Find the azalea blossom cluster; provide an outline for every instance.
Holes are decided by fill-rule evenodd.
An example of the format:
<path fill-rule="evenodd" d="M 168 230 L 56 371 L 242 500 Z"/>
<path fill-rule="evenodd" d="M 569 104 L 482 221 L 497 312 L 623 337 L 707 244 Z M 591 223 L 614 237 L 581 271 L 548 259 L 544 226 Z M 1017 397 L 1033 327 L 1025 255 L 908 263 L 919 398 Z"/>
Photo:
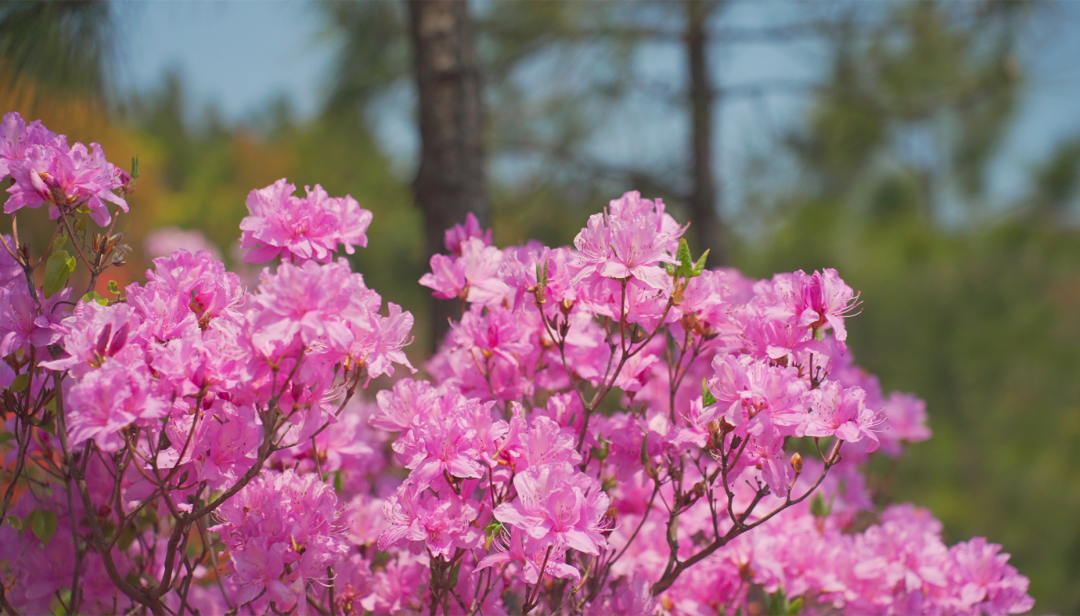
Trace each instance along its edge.
<path fill-rule="evenodd" d="M 13 181 L 7 191 L 10 195 L 4 205 L 4 213 L 11 214 L 22 208 L 36 208 L 49 203 L 49 218 L 55 219 L 77 207 L 86 207 L 95 222 L 103 226 L 109 224 L 111 217 L 106 202 L 113 203 L 125 212 L 129 209 L 121 190 L 131 179 L 127 173 L 107 161 L 100 145 L 92 143 L 89 148 L 79 142 L 70 147 L 65 136 L 54 134 L 37 121 L 27 124 L 18 113 L 8 113 L 0 123 L 0 176 L 10 176 Z"/>
<path fill-rule="evenodd" d="M 98 275 L 123 261 L 123 238 L 112 226 L 136 180 L 60 137 L 9 113 L 0 136 L 0 169 L 12 178 L 7 213 L 49 202 L 57 230 L 41 256 L 12 233 L 0 253 L 0 375 L 4 427 L 0 556 L 0 607 L 9 612 L 192 613 L 700 615 L 722 613 L 1008 614 L 1032 609 L 1027 583 L 997 546 L 979 538 L 949 547 L 941 539 L 941 525 L 924 508 L 874 503 L 865 468 L 873 455 L 900 456 L 908 444 L 930 438 L 924 403 L 909 394 L 883 392 L 876 378 L 853 365 L 845 322 L 859 310 L 859 296 L 832 270 L 787 273 L 756 281 L 692 257 L 680 226 L 660 202 L 629 192 L 589 219 L 571 246 L 553 248 L 534 243 L 499 249 L 473 216 L 446 232 L 447 255 L 436 255 L 420 283 L 462 310 L 419 379 L 404 352 L 414 319 L 382 298 L 335 252 L 365 245 L 372 215 L 350 197 L 331 197 L 318 185 L 299 198 L 285 179 L 250 193 L 240 239 L 248 262 L 268 264 L 251 290 L 209 252 L 179 249 L 156 259 L 144 282 L 96 293 Z"/>

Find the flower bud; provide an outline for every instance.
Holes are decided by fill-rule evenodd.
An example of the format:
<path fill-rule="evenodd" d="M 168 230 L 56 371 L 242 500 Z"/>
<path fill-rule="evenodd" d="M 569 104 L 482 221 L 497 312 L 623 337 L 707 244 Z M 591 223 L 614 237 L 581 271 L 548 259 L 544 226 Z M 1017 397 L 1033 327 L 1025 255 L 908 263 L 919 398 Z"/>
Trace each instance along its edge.
<path fill-rule="evenodd" d="M 790 463 L 796 475 L 801 474 L 803 467 L 803 461 L 801 456 L 797 451 L 791 457 Z"/>
<path fill-rule="evenodd" d="M 735 430 L 735 426 L 728 422 L 726 418 L 721 418 L 720 423 L 720 429 L 723 434 L 726 434 Z"/>
<path fill-rule="evenodd" d="M 683 315 L 680 320 L 680 323 L 684 330 L 697 333 L 696 331 L 699 321 L 697 314 L 692 312 Z"/>
<path fill-rule="evenodd" d="M 713 441 L 718 448 L 722 442 L 722 437 L 720 423 L 718 420 L 713 420 L 707 423 L 707 429 Z"/>
<path fill-rule="evenodd" d="M 705 485 L 703 481 L 698 481 L 700 482 L 695 483 L 691 492 L 698 500 L 703 497 L 705 493 Z"/>
<path fill-rule="evenodd" d="M 600 526 L 604 529 L 601 532 L 605 538 L 609 538 L 612 532 L 617 527 L 618 511 L 616 507 L 612 506 L 607 511 L 601 520 Z"/>

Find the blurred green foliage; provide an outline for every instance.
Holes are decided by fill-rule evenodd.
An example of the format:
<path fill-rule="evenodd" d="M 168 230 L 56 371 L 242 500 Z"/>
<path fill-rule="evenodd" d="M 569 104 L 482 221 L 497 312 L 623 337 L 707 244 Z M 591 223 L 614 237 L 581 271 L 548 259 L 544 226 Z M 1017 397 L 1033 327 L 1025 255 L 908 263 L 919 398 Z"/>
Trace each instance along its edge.
<path fill-rule="evenodd" d="M 980 534 L 1004 545 L 1018 568 L 1031 578 L 1038 612 L 1080 613 L 1080 520 L 1080 459 L 1074 453 L 1080 426 L 1080 234 L 1070 216 L 1080 189 L 1080 141 L 1067 138 L 1031 175 L 1031 193 L 1012 204 L 989 206 L 985 181 L 993 158 L 1011 125 L 1024 83 L 1015 52 L 1015 14 L 956 15 L 927 3 L 900 5 L 899 19 L 885 24 L 857 44 L 843 38 L 833 56 L 834 66 L 803 127 L 789 139 L 799 176 L 789 189 L 755 198 L 772 204 L 767 233 L 742 242 L 738 263 L 748 275 L 768 276 L 777 271 L 834 267 L 862 296 L 862 313 L 849 321 L 849 340 L 858 364 L 880 377 L 884 389 L 915 392 L 926 400 L 934 438 L 912 447 L 894 468 L 878 468 L 886 482 L 883 498 L 910 501 L 929 507 L 944 523 L 951 542 Z M 912 145 L 912 135 L 924 137 L 922 151 Z"/>
<path fill-rule="evenodd" d="M 105 95 L 111 64 L 115 51 L 113 7 L 110 3 L 67 0 L 40 2 L 21 0 L 8 0 L 0 5 L 0 57 L 4 65 L 3 77 L 5 86 L 15 85 L 20 81 L 32 81 L 49 89 L 51 95 Z"/>
<path fill-rule="evenodd" d="M 1078 612 L 1080 600 L 1074 581 L 1080 576 L 1080 527 L 1075 516 L 1080 507 L 1080 459 L 1074 454 L 1080 433 L 1080 240 L 1076 231 L 1030 224 L 1022 220 L 952 234 L 908 219 L 885 224 L 856 224 L 830 215 L 827 205 L 812 204 L 793 214 L 784 231 L 756 250 L 745 246 L 742 267 L 750 275 L 767 276 L 776 271 L 836 267 L 848 283 L 862 293 L 862 313 L 849 321 L 850 345 L 858 364 L 879 376 L 885 389 L 911 391 L 926 399 L 934 438 L 911 447 L 894 470 L 887 496 L 929 507 L 945 523 L 947 537 L 953 542 L 980 534 L 1003 544 L 1020 570 L 1031 577 L 1038 611 Z M 882 190 L 869 203 L 884 206 L 897 196 Z"/>
<path fill-rule="evenodd" d="M 227 129 L 219 123 L 211 111 L 198 129 L 190 129 L 184 122 L 182 86 L 178 78 L 169 77 L 160 92 L 142 103 L 134 116 L 137 129 L 150 138 L 159 153 L 157 163 L 165 190 L 154 210 L 158 214 L 154 225 L 201 229 L 223 252 L 235 267 L 242 267 L 238 253 L 239 223 L 247 213 L 244 203 L 249 192 L 284 177 L 297 186 L 300 195 L 304 186 L 322 185 L 332 196 L 350 194 L 375 215 L 368 233 L 369 246 L 352 257 L 355 267 L 364 274 L 367 284 L 381 292 L 385 298 L 417 313 L 418 337 L 426 337 L 426 295 L 416 282 L 423 272 L 419 211 L 413 206 L 408 186 L 391 172 L 389 160 L 379 152 L 366 124 L 357 112 L 330 112 L 298 125 L 284 101 L 273 102 L 249 127 Z"/>

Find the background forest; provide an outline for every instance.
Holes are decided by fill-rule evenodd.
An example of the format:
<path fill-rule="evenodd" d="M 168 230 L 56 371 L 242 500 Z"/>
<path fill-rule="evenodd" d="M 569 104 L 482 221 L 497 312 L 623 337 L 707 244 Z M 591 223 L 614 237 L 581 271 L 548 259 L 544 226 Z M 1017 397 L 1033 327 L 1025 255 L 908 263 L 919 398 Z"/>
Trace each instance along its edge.
<path fill-rule="evenodd" d="M 1078 25 L 1068 4 L 1012 2 L 796 3 L 752 5 L 731 0 L 661 2 L 474 2 L 467 5 L 483 106 L 484 191 L 496 243 L 506 245 L 532 238 L 568 244 L 590 213 L 628 189 L 664 199 L 678 219 L 693 221 L 689 236 L 694 254 L 711 247 L 713 262 L 760 278 L 776 271 L 833 267 L 861 294 L 863 313 L 850 321 L 852 349 L 861 365 L 880 376 L 884 388 L 915 392 L 927 401 L 934 436 L 890 468 L 876 468 L 872 483 L 882 503 L 898 498 L 930 507 L 945 523 L 948 542 L 982 534 L 1001 542 L 1031 583 L 1039 612 L 1080 613 L 1080 455 L 1080 238 L 1076 208 L 1080 190 L 1080 137 L 1061 128 L 1054 148 L 1036 166 L 1004 170 L 1022 178 L 1022 190 L 996 190 L 1004 147 L 1031 86 L 1030 65 L 1046 49 L 1074 36 Z M 418 339 L 410 349 L 416 364 L 433 344 L 428 294 L 416 282 L 428 266 L 423 214 L 414 197 L 415 149 L 382 137 L 391 123 L 416 131 L 413 48 L 407 5 L 389 2 L 311 2 L 338 57 L 317 113 L 300 119 L 285 99 L 273 100 L 242 122 L 223 120 L 214 108 L 188 109 L 181 76 L 166 73 L 152 92 L 127 92 L 112 78 L 123 63 L 123 25 L 133 6 L 123 3 L 5 3 L 0 8 L 0 105 L 82 141 L 98 138 L 114 162 L 138 156 L 141 170 L 128 237 L 132 252 L 125 274 L 136 280 L 148 264 L 144 239 L 155 228 L 199 229 L 238 268 L 234 250 L 247 192 L 285 176 L 298 185 L 320 183 L 333 195 L 351 194 L 375 214 L 370 247 L 355 256 L 355 266 L 386 298 L 418 314 Z M 736 79 L 723 73 L 717 58 L 779 52 L 800 57 L 812 79 Z M 760 135 L 738 160 L 722 160 L 717 135 L 746 125 Z M 769 107 L 779 96 L 799 100 L 799 122 L 779 130 L 768 124 Z M 22 236 L 48 237 L 28 220 Z"/>

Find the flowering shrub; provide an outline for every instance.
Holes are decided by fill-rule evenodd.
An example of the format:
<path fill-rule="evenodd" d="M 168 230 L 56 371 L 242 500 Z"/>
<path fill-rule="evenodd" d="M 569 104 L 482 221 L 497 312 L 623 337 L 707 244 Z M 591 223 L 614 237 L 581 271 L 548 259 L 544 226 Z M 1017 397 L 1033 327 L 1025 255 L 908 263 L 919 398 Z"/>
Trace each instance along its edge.
<path fill-rule="evenodd" d="M 107 163 L 98 145 L 88 149 L 8 113 L 0 131 L 0 171 L 11 178 L 5 213 L 46 205 L 57 226 L 44 255 L 34 255 L 13 226 L 0 252 L 0 342 L 4 462 L 0 535 L 0 606 L 9 613 L 191 613 L 704 615 L 721 613 L 1002 614 L 1029 611 L 1028 580 L 1007 564 L 1008 556 L 981 538 L 948 547 L 933 516 L 914 505 L 874 506 L 862 472 L 872 454 L 899 457 L 905 444 L 929 438 L 924 404 L 912 395 L 883 393 L 876 379 L 853 365 L 844 321 L 858 310 L 858 296 L 832 269 L 749 281 L 734 270 L 705 270 L 660 202 L 628 193 L 593 216 L 570 247 L 523 246 L 498 249 L 473 217 L 446 232 L 447 255 L 436 255 L 420 283 L 461 304 L 461 316 L 425 368 L 431 380 L 400 378 L 388 389 L 362 397 L 374 377 L 416 372 L 401 349 L 411 340 L 412 315 L 382 300 L 335 252 L 365 245 L 372 215 L 350 197 L 332 198 L 318 185 L 299 198 L 285 179 L 249 195 L 241 239 L 249 262 L 269 262 L 253 290 L 208 252 L 179 250 L 156 259 L 145 283 L 93 293 L 99 274 L 124 260 L 125 247 L 115 220 L 137 178 Z"/>

